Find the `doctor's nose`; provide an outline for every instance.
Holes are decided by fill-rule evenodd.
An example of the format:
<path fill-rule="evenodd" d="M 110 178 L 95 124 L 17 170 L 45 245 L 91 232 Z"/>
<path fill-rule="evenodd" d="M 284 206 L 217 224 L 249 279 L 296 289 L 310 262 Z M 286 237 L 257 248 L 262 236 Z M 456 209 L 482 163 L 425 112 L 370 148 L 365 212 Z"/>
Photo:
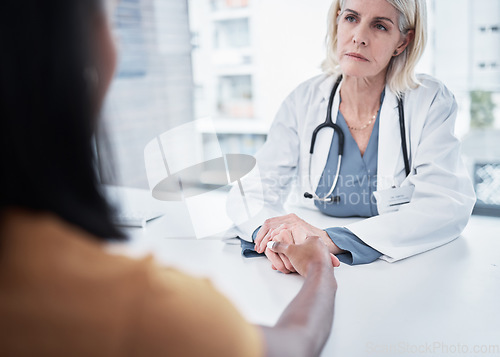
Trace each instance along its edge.
<path fill-rule="evenodd" d="M 362 29 L 360 29 L 354 33 L 352 39 L 355 44 L 362 46 L 366 46 L 368 43 L 368 38 L 365 31 Z"/>

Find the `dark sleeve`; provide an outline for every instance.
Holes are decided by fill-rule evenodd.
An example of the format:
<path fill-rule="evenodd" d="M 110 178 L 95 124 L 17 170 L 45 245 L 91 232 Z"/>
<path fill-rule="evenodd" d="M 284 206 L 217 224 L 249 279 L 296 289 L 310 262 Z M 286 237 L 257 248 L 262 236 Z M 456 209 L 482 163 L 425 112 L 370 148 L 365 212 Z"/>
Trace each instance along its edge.
<path fill-rule="evenodd" d="M 348 229 L 343 227 L 333 227 L 325 230 L 334 243 L 341 249 L 348 252 L 337 255 L 338 259 L 342 262 L 351 265 L 367 264 L 372 262 L 379 258 L 382 254 L 366 244 Z"/>
<path fill-rule="evenodd" d="M 248 242 L 240 238 L 242 251 L 241 252 L 244 257 L 248 258 L 264 256 L 266 255 L 263 253 L 259 253 L 255 251 L 255 244 L 252 242 Z M 261 227 L 260 225 L 253 233 L 252 236 L 252 240 L 256 240 L 255 239 Z"/>

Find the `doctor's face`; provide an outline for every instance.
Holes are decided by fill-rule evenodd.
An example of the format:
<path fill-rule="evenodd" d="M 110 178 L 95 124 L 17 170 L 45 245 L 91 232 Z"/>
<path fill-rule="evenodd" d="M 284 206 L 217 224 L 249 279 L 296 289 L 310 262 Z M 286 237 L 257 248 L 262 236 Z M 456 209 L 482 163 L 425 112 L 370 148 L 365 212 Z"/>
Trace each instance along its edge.
<path fill-rule="evenodd" d="M 347 76 L 362 78 L 369 77 L 385 76 L 388 65 L 392 57 L 401 53 L 407 46 L 411 33 L 405 37 L 400 33 L 398 25 L 399 13 L 394 7 L 385 0 L 346 0 L 344 9 L 339 12 L 337 22 L 337 53 L 339 57 L 339 63 L 343 73 Z"/>

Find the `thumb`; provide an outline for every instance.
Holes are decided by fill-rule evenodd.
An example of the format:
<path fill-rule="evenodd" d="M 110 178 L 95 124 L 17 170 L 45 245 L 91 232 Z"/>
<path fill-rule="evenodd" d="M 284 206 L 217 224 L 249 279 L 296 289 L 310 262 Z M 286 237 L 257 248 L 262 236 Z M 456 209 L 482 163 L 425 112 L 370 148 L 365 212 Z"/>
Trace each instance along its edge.
<path fill-rule="evenodd" d="M 278 253 L 284 253 L 284 252 L 288 246 L 288 244 L 280 242 L 269 241 L 267 244 L 267 248 L 268 248 L 272 251 Z"/>
<path fill-rule="evenodd" d="M 339 267 L 340 266 L 340 262 L 339 260 L 334 254 L 330 253 L 333 266 L 335 267 Z"/>

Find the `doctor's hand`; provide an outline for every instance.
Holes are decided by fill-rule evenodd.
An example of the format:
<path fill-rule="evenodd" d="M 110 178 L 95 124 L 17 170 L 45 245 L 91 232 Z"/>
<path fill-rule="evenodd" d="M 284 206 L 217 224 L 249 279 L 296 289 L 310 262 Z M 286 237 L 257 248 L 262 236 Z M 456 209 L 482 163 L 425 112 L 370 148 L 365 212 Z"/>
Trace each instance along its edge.
<path fill-rule="evenodd" d="M 267 243 L 280 234 L 284 230 L 288 230 L 290 234 L 282 234 L 280 240 L 289 244 L 294 243 L 303 243 L 308 236 L 318 236 L 328 246 L 330 253 L 337 254 L 342 253 L 342 250 L 336 246 L 325 231 L 321 229 L 311 225 L 294 214 L 290 214 L 286 215 L 267 219 L 261 227 L 255 240 L 255 250 L 260 253 L 264 253 L 267 247 Z"/>
<path fill-rule="evenodd" d="M 328 248 L 319 237 L 315 237 L 307 236 L 303 244 L 289 244 L 281 242 L 274 242 L 270 244 L 269 250 L 276 254 L 283 255 L 287 257 L 293 268 L 297 272 L 302 276 L 306 277 L 312 269 L 319 268 L 327 268 L 338 267 L 340 264 L 339 260 L 333 254 L 329 253 Z"/>
<path fill-rule="evenodd" d="M 272 264 L 272 270 L 278 270 L 283 273 L 287 273 L 296 272 L 296 271 L 292 264 L 284 254 L 271 250 L 267 245 L 264 251 L 265 254 Z M 286 225 L 282 224 L 276 229 L 270 229 L 269 234 L 270 242 L 281 243 L 291 245 L 295 243 L 292 235 L 290 230 L 288 230 Z"/>

